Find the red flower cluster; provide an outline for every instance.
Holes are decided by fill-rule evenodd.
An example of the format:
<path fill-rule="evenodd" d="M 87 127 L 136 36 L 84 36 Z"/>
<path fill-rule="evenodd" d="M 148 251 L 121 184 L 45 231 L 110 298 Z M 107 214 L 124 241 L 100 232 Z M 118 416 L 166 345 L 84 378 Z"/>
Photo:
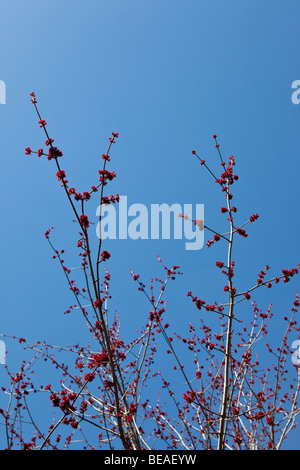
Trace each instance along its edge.
<path fill-rule="evenodd" d="M 58 147 L 52 147 L 52 145 L 49 149 L 48 154 L 48 159 L 49 161 L 53 158 L 61 157 L 63 155 L 62 151 L 57 148 Z"/>
<path fill-rule="evenodd" d="M 236 231 L 237 233 L 245 238 L 248 237 L 248 236 L 247 232 L 243 229 L 239 227 L 236 229 Z"/>
<path fill-rule="evenodd" d="M 81 226 L 85 228 L 88 228 L 89 226 L 89 220 L 87 215 L 83 214 L 79 217 L 79 218 Z"/>
<path fill-rule="evenodd" d="M 105 352 L 101 353 L 99 353 L 93 354 L 92 359 L 89 363 L 88 367 L 90 368 L 94 368 L 96 366 L 106 364 L 109 362 L 109 357 L 107 353 Z"/>
<path fill-rule="evenodd" d="M 250 222 L 254 222 L 259 216 L 257 213 L 255 214 L 254 214 L 249 218 Z"/>
<path fill-rule="evenodd" d="M 217 267 L 222 268 L 224 265 L 224 263 L 219 261 L 215 261 L 217 262 L 215 263 Z"/>
<path fill-rule="evenodd" d="M 51 231 L 53 228 L 54 227 L 50 227 L 45 233 L 45 238 L 48 239 L 49 237 L 49 235 Z"/>
<path fill-rule="evenodd" d="M 101 169 L 103 170 L 99 170 L 100 179 L 100 183 L 101 182 L 105 185 L 107 180 L 111 181 L 116 177 L 116 173 L 114 172 L 115 171 L 111 172 L 105 169 Z"/>
<path fill-rule="evenodd" d="M 187 294 L 188 297 L 192 297 L 192 302 L 195 302 L 196 307 L 200 310 L 201 310 L 201 308 L 207 303 L 203 300 L 197 298 L 199 297 L 195 296 L 195 297 L 193 296 L 191 291 L 190 290 Z"/>
<path fill-rule="evenodd" d="M 71 403 L 76 397 L 76 393 L 72 392 L 68 393 L 66 390 L 62 390 L 61 393 L 61 397 L 55 392 L 54 392 L 50 395 L 50 399 L 52 402 L 52 406 L 56 407 L 60 407 L 62 411 L 74 411 L 76 410 L 76 406 Z"/>
<path fill-rule="evenodd" d="M 85 382 L 91 382 L 93 381 L 95 377 L 95 373 L 89 373 L 85 374 L 84 378 Z"/>
<path fill-rule="evenodd" d="M 91 194 L 89 192 L 85 191 L 84 190 L 83 194 L 79 193 L 77 193 L 75 188 L 73 187 L 72 187 L 68 189 L 68 194 L 70 195 L 74 194 L 74 199 L 77 201 L 89 200 L 91 198 Z"/>
<path fill-rule="evenodd" d="M 119 137 L 119 133 L 117 132 L 112 132 L 112 137 L 109 138 L 109 140 L 111 144 L 116 142 L 115 141 L 114 139 Z"/>
<path fill-rule="evenodd" d="M 94 302 L 95 309 L 96 308 L 98 308 L 102 303 L 101 299 L 96 299 Z"/>
<path fill-rule="evenodd" d="M 283 282 L 289 282 L 290 278 L 294 276 L 296 274 L 298 274 L 298 270 L 297 268 L 292 268 L 291 270 L 283 269 L 282 272 L 284 277 Z M 298 269 L 300 267 L 300 265 L 298 265 Z"/>
<path fill-rule="evenodd" d="M 37 103 L 35 93 L 33 92 L 30 93 L 31 98 L 31 102 L 33 103 Z"/>
<path fill-rule="evenodd" d="M 116 194 L 116 196 L 111 195 L 110 197 L 104 196 L 102 197 L 101 202 L 102 204 L 109 205 L 109 204 L 119 202 L 120 197 L 119 194 Z"/>
<path fill-rule="evenodd" d="M 90 199 L 91 196 L 89 192 L 85 191 L 83 193 L 83 197 L 85 201 L 86 199 L 86 201 Z"/>
<path fill-rule="evenodd" d="M 105 261 L 109 259 L 111 256 L 109 252 L 105 250 L 101 253 L 101 261 Z"/>
<path fill-rule="evenodd" d="M 47 124 L 48 123 L 44 120 L 42 118 L 39 122 L 39 124 L 41 128 L 46 126 Z"/>
<path fill-rule="evenodd" d="M 56 175 L 59 181 L 61 181 L 65 178 L 66 174 L 65 171 L 61 170 L 57 172 Z"/>
<path fill-rule="evenodd" d="M 197 396 L 196 397 L 196 392 L 192 390 L 193 391 L 189 391 L 185 394 L 183 394 L 183 398 L 186 402 L 190 404 L 190 403 L 194 402 Z"/>

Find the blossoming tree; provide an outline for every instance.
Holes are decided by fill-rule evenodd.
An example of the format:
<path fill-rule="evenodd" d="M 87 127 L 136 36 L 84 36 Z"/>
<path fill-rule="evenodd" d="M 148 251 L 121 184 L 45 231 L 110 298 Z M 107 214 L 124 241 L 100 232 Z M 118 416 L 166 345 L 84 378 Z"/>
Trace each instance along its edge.
<path fill-rule="evenodd" d="M 100 237 L 94 250 L 88 204 L 91 198 L 98 197 L 100 206 L 119 203 L 120 195 L 108 195 L 107 187 L 116 176 L 116 172 L 106 169 L 111 160 L 111 150 L 118 137 L 117 131 L 112 133 L 106 151 L 103 155 L 98 181 L 81 193 L 68 182 L 66 170 L 61 167 L 64 153 L 54 145 L 54 139 L 49 136 L 46 122 L 40 115 L 35 94 L 31 92 L 31 99 L 39 120 L 39 125 L 45 136 L 45 147 L 35 151 L 28 147 L 24 150 L 26 154 L 48 159 L 56 168 L 56 176 L 68 201 L 79 231 L 77 243 L 74 249 L 81 258 L 81 277 L 78 281 L 73 278 L 74 271 L 64 262 L 64 250 L 55 248 L 50 227 L 45 236 L 62 270 L 76 303 L 64 312 L 69 314 L 74 308 L 79 309 L 90 341 L 70 347 L 63 345 L 59 348 L 40 340 L 33 344 L 22 338 L 15 338 L 24 349 L 26 356 L 17 372 L 13 372 L 6 366 L 10 384 L 1 390 L 7 399 L 6 406 L 0 409 L 0 414 L 5 430 L 5 448 L 26 450 L 59 449 L 71 448 L 140 450 L 167 449 L 171 450 L 280 449 L 289 432 L 295 427 L 299 408 L 300 378 L 298 364 L 291 361 L 290 334 L 299 331 L 295 317 L 299 306 L 299 298 L 296 292 L 289 318 L 285 317 L 281 343 L 273 347 L 267 338 L 273 317 L 271 304 L 266 311 L 260 310 L 254 299 L 255 290 L 265 288 L 269 289 L 280 282 L 287 283 L 297 274 L 300 265 L 284 270 L 278 275 L 269 276 L 270 267 L 266 264 L 252 284 L 239 292 L 235 283 L 236 270 L 233 258 L 234 244 L 237 237 L 247 238 L 246 226 L 256 221 L 259 215 L 255 212 L 241 224 L 236 223 L 238 208 L 233 204 L 232 186 L 239 179 L 235 171 L 235 158 L 231 155 L 227 161 L 223 159 L 216 134 L 213 137 L 221 169 L 220 175 L 216 175 L 194 149 L 192 153 L 223 193 L 224 201 L 221 211 L 228 223 L 228 231 L 224 233 L 205 225 L 203 220 L 192 220 L 197 228 L 213 234 L 206 244 L 210 248 L 216 243 L 224 243 L 224 259 L 215 262 L 225 279 L 222 295 L 228 296 L 225 302 L 216 301 L 208 303 L 190 290 L 187 295 L 198 310 L 207 311 L 210 315 L 188 324 L 188 334 L 169 334 L 171 325 L 164 320 L 167 305 L 166 286 L 180 275 L 179 266 L 163 266 L 164 278 L 156 280 L 159 292 L 155 295 L 153 283 L 147 286 L 142 282 L 142 274 L 131 273 L 138 290 L 145 296 L 148 312 L 145 323 L 132 332 L 134 338 L 126 342 L 120 332 L 121 315 L 112 316 L 107 307 L 110 298 L 110 275 L 106 267 L 111 255 L 103 246 L 101 234 L 101 209 L 99 216 Z M 37 364 L 45 361 L 50 365 L 49 382 L 41 385 L 33 372 Z M 40 418 L 33 412 L 31 396 L 36 404 L 41 399 Z M 219 331 L 213 334 L 210 318 L 218 319 Z M 248 316 L 238 314 L 242 303 L 247 306 Z M 68 358 L 67 362 L 61 360 L 58 351 L 64 350 Z M 169 376 L 163 365 L 172 364 Z M 189 354 L 190 361 L 187 365 L 185 349 Z M 265 350 L 258 346 L 263 342 Z M 185 220 L 189 217 L 179 213 Z M 167 350 L 161 347 L 166 342 Z"/>

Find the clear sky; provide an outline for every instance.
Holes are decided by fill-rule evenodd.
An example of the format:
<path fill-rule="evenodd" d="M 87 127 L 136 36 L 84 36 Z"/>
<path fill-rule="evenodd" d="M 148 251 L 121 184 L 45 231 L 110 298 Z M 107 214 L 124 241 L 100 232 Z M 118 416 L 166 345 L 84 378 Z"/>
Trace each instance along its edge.
<path fill-rule="evenodd" d="M 215 184 L 191 153 L 193 148 L 217 170 L 219 163 L 211 134 L 217 133 L 224 157 L 234 154 L 239 181 L 233 189 L 242 224 L 253 213 L 259 213 L 260 219 L 249 227 L 249 237 L 237 244 L 234 258 L 240 269 L 240 287 L 254 286 L 259 271 L 268 263 L 274 275 L 299 263 L 299 169 L 299 106 L 292 103 L 292 82 L 300 79 L 299 56 L 299 1 L 186 0 L 94 0 L 82 1 L 0 0 L 0 79 L 6 83 L 6 105 L 0 105 L 1 197 L 1 315 L 0 332 L 24 337 L 33 342 L 40 338 L 55 344 L 73 344 L 80 340 L 80 320 L 62 314 L 71 300 L 61 272 L 44 238 L 45 229 L 54 225 L 54 243 L 68 252 L 68 244 L 73 236 L 72 214 L 55 175 L 54 163 L 23 154 L 25 147 L 41 148 L 45 140 L 29 97 L 30 91 L 35 91 L 42 116 L 47 121 L 50 134 L 64 153 L 62 165 L 72 185 L 83 190 L 97 182 L 100 155 L 106 151 L 108 137 L 112 131 L 119 131 L 119 139 L 112 149 L 110 166 L 117 174 L 110 191 L 128 196 L 128 204 L 140 203 L 149 207 L 155 203 L 204 204 L 206 224 L 217 230 L 224 223 L 220 210 L 223 200 Z M 169 315 L 177 329 L 181 327 L 183 320 L 197 321 L 197 312 L 185 294 L 189 289 L 201 298 L 220 300 L 215 290 L 224 282 L 213 262 L 225 256 L 224 245 L 196 251 L 185 251 L 183 240 L 111 240 L 105 245 L 112 255 L 109 265 L 115 304 L 125 319 L 124 328 L 146 315 L 149 308 L 132 281 L 129 270 L 139 273 L 145 281 L 162 273 L 155 256 L 159 254 L 167 265 L 179 265 L 184 274 L 169 290 Z M 273 288 L 256 296 L 262 309 L 273 301 L 275 317 L 289 311 L 299 284 L 299 277 L 284 287 Z M 18 353 L 10 347 L 7 361 L 18 360 Z M 294 437 L 291 445 L 299 448 L 298 440 Z M 91 213 L 95 214 L 96 204 L 91 203 Z"/>

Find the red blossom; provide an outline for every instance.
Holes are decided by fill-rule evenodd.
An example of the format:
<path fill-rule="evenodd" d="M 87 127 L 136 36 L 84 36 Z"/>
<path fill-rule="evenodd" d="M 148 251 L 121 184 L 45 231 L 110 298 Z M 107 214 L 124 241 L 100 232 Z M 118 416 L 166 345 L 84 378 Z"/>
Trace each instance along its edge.
<path fill-rule="evenodd" d="M 53 227 L 49 228 L 45 233 L 45 238 L 47 238 L 48 240 L 49 236 L 49 235 L 51 231 L 53 228 Z"/>
<path fill-rule="evenodd" d="M 245 238 L 248 237 L 248 236 L 247 232 L 243 229 L 239 227 L 236 229 L 236 231 L 237 233 Z"/>
<path fill-rule="evenodd" d="M 254 214 L 249 218 L 250 222 L 254 222 L 259 216 L 257 213 L 255 214 Z"/>
<path fill-rule="evenodd" d="M 109 357 L 107 353 L 105 352 L 101 353 L 99 353 L 93 354 L 92 359 L 90 362 L 88 366 L 89 368 L 93 368 L 98 365 L 100 365 L 107 364 L 109 361 Z"/>
<path fill-rule="evenodd" d="M 271 416 L 267 416 L 266 421 L 268 425 L 272 425 L 274 422 L 273 418 Z"/>
<path fill-rule="evenodd" d="M 90 193 L 85 191 L 84 193 L 83 191 L 83 197 L 86 201 L 90 199 L 91 196 Z"/>
<path fill-rule="evenodd" d="M 94 302 L 95 309 L 96 308 L 98 308 L 101 304 L 102 306 L 102 300 L 98 299 L 97 298 Z"/>
<path fill-rule="evenodd" d="M 51 160 L 53 158 L 61 157 L 63 154 L 58 148 L 54 147 L 50 147 L 48 153 L 48 160 Z"/>
<path fill-rule="evenodd" d="M 191 402 L 195 401 L 196 397 L 196 392 L 192 390 L 193 391 L 189 391 L 185 394 L 183 394 L 183 399 L 188 403 L 193 403 Z"/>
<path fill-rule="evenodd" d="M 106 184 L 106 181 L 111 181 L 116 177 L 116 173 L 114 171 L 112 172 L 107 171 L 109 170 L 104 169 L 103 170 L 99 170 L 100 180 L 102 183 Z"/>
<path fill-rule="evenodd" d="M 81 226 L 85 228 L 88 228 L 89 226 L 89 220 L 87 215 L 83 214 L 79 217 L 79 218 Z"/>
<path fill-rule="evenodd" d="M 57 172 L 56 175 L 59 181 L 63 180 L 65 177 L 66 176 L 65 171 L 61 170 Z"/>
<path fill-rule="evenodd" d="M 106 250 L 104 250 L 101 254 L 101 261 L 105 261 L 109 259 L 111 257 L 110 253 Z"/>
<path fill-rule="evenodd" d="M 84 378 L 85 382 L 92 382 L 95 378 L 95 373 L 88 373 L 86 374 L 85 374 Z"/>
<path fill-rule="evenodd" d="M 76 201 L 81 200 L 83 200 L 83 197 L 81 193 L 74 193 L 74 198 Z"/>
<path fill-rule="evenodd" d="M 224 263 L 219 261 L 215 261 L 217 262 L 215 263 L 217 267 L 222 268 L 224 265 Z"/>

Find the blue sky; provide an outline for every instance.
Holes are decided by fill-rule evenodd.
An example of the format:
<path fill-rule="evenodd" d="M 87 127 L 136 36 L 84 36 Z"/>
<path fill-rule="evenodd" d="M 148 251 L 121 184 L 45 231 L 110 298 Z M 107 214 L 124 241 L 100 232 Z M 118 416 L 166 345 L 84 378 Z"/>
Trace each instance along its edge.
<path fill-rule="evenodd" d="M 55 175 L 54 163 L 24 155 L 24 147 L 41 148 L 45 140 L 29 98 L 29 92 L 35 91 L 40 111 L 56 144 L 64 153 L 62 166 L 73 185 L 83 190 L 96 182 L 100 155 L 106 151 L 107 140 L 113 130 L 121 135 L 113 148 L 110 166 L 117 174 L 110 191 L 128 196 L 128 204 L 181 203 L 204 204 L 206 224 L 217 230 L 225 223 L 219 210 L 223 202 L 222 196 L 209 176 L 190 153 L 193 148 L 217 171 L 219 164 L 212 137 L 216 132 L 224 157 L 234 154 L 240 179 L 234 188 L 235 202 L 243 223 L 252 213 L 259 212 L 260 219 L 249 227 L 249 238 L 237 244 L 234 258 L 240 269 L 240 286 L 255 285 L 258 272 L 268 263 L 275 274 L 299 264 L 299 108 L 291 102 L 292 82 L 300 78 L 299 61 L 299 2 L 295 0 L 285 2 L 259 1 L 141 0 L 37 1 L 0 1 L 1 23 L 0 79 L 6 82 L 6 105 L 0 105 L 1 197 L 1 332 L 23 336 L 33 341 L 41 337 L 51 343 L 74 343 L 80 339 L 80 318 L 71 320 L 62 313 L 70 303 L 63 277 L 44 238 L 45 229 L 54 225 L 54 242 L 58 247 L 67 249 L 74 232 L 71 213 Z M 184 274 L 169 290 L 169 312 L 175 327 L 181 327 L 183 317 L 197 322 L 197 313 L 185 295 L 189 289 L 201 298 L 215 300 L 216 286 L 221 289 L 224 282 L 213 262 L 225 256 L 224 245 L 198 251 L 185 251 L 183 240 L 110 240 L 105 247 L 113 254 L 108 268 L 112 275 L 112 290 L 117 308 L 134 323 L 147 313 L 147 305 L 131 279 L 129 269 L 139 272 L 145 281 L 161 273 L 156 257 L 158 253 L 167 265 L 179 265 Z M 272 301 L 278 316 L 290 310 L 300 279 L 293 279 L 289 285 L 256 295 L 262 309 Z M 18 353 L 10 348 L 11 361 L 18 360 Z M 96 202 L 91 202 L 91 213 L 95 214 Z"/>

